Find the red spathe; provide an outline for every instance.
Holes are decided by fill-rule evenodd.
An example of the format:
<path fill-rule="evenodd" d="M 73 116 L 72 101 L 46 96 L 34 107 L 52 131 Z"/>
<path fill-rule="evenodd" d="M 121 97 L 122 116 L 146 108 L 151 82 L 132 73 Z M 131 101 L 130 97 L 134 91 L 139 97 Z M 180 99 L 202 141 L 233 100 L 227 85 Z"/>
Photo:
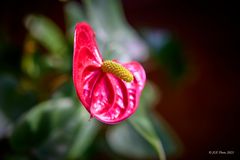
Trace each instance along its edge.
<path fill-rule="evenodd" d="M 103 62 L 102 56 L 98 49 L 96 41 L 94 32 L 88 23 L 83 22 L 77 24 L 75 30 L 74 44 L 73 67 L 73 80 L 76 91 L 79 98 L 82 103 L 92 117 L 94 117 L 100 121 L 109 124 L 114 124 L 120 122 L 124 120 L 133 114 L 136 110 L 138 106 L 140 94 L 145 84 L 146 76 L 145 72 L 142 66 L 137 62 L 132 62 L 123 64 L 116 62 L 122 65 L 126 68 L 133 74 L 134 80 L 131 82 L 126 82 L 120 79 L 114 75 L 110 73 L 105 73 L 101 70 L 101 66 Z"/>

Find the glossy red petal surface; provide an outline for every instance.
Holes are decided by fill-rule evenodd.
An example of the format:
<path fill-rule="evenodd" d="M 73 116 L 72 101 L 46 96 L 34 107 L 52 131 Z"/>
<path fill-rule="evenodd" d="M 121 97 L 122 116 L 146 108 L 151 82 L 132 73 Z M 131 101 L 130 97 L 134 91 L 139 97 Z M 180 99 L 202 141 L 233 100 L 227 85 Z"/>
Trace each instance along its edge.
<path fill-rule="evenodd" d="M 127 118 L 133 114 L 137 109 L 141 92 L 145 84 L 146 75 L 144 70 L 138 62 L 134 62 L 123 65 L 129 69 L 134 76 L 134 80 L 130 83 L 125 82 L 113 75 L 108 73 L 103 75 L 96 84 L 93 91 L 91 108 L 90 110 L 92 115 L 99 120 L 105 123 L 114 124 L 119 122 Z"/>
<path fill-rule="evenodd" d="M 96 44 L 94 31 L 91 28 L 88 24 L 83 22 L 84 23 L 79 23 L 77 24 L 75 29 L 74 44 L 73 67 L 73 79 L 74 85 L 76 89 L 77 94 L 81 101 L 88 111 L 90 111 L 91 97 L 92 92 L 94 85 L 96 82 L 101 72 L 100 73 L 100 69 L 102 62 L 102 58 L 101 54 L 100 54 Z"/>
<path fill-rule="evenodd" d="M 75 28 L 74 43 L 74 56 L 83 48 L 88 48 L 91 54 L 80 54 L 81 57 L 84 64 L 94 64 L 98 65 L 102 63 L 102 56 L 99 51 L 97 45 L 95 38 L 95 34 L 92 28 L 87 23 L 83 22 L 82 23 L 78 23 Z"/>
<path fill-rule="evenodd" d="M 145 83 L 146 78 L 145 71 L 139 63 L 135 62 L 128 63 L 123 65 L 134 75 L 134 79 L 130 84 L 124 81 L 109 73 L 105 73 L 101 70 L 101 66 L 103 62 L 102 57 L 97 47 L 94 32 L 90 26 L 86 23 L 79 23 L 76 27 L 75 33 L 74 44 L 73 67 L 73 80 L 76 91 L 79 98 L 84 106 L 88 111 L 91 115 L 91 117 L 94 117 L 103 122 L 109 124 L 114 124 L 119 122 L 127 118 L 134 113 L 138 106 L 140 95 Z"/>

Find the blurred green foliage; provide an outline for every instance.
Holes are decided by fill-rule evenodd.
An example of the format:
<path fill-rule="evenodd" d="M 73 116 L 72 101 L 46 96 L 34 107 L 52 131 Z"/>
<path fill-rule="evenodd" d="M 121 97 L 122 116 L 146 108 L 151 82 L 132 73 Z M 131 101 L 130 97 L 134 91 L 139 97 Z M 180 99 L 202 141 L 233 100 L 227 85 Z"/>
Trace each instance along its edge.
<path fill-rule="evenodd" d="M 7 150 L 2 159 L 89 159 L 96 158 L 98 153 L 104 154 L 111 159 L 148 159 L 157 158 L 162 159 L 173 156 L 177 157 L 182 152 L 182 146 L 180 141 L 177 136 L 164 119 L 154 112 L 154 107 L 161 96 L 160 91 L 158 91 L 156 85 L 148 81 L 143 91 L 138 109 L 132 117 L 118 125 L 111 126 L 102 124 L 93 119 L 89 120 L 89 115 L 81 105 L 75 94 L 74 88 L 71 78 L 71 65 L 74 27 L 76 23 L 84 20 L 90 23 L 95 30 L 100 49 L 105 59 L 117 59 L 124 62 L 131 60 L 145 61 L 149 56 L 149 47 L 156 52 L 161 52 L 158 57 L 162 64 L 169 69 L 169 73 L 177 77 L 183 74 L 184 68 L 179 47 L 171 40 L 166 43 L 159 41 L 152 41 L 148 39 L 149 33 L 145 37 L 149 45 L 146 44 L 132 27 L 125 20 L 120 1 L 104 0 L 85 0 L 82 6 L 76 2 L 69 2 L 65 4 L 64 8 L 66 27 L 66 34 L 50 19 L 42 15 L 29 15 L 25 20 L 25 25 L 28 31 L 24 44 L 21 62 L 21 76 L 14 73 L 7 74 L 1 71 L 0 80 L 0 140 L 7 139 L 11 149 Z M 8 50 L 1 46 L 1 50 Z M 105 144 L 104 148 L 100 144 Z"/>
<path fill-rule="evenodd" d="M 186 58 L 183 52 L 182 45 L 178 39 L 172 34 L 169 31 L 157 29 L 148 29 L 150 28 L 142 30 L 144 36 L 147 43 L 150 47 L 152 55 L 157 63 L 158 65 L 159 63 L 160 67 L 167 71 L 168 76 L 170 81 L 174 84 L 181 80 L 184 76 L 187 71 L 187 64 Z"/>
<path fill-rule="evenodd" d="M 84 152 L 91 144 L 94 139 L 99 128 L 99 124 L 97 124 L 95 120 L 88 121 L 88 114 L 78 102 L 74 102 L 71 98 L 59 98 L 55 99 L 52 99 L 37 105 L 21 118 L 14 130 L 11 137 L 11 144 L 17 152 L 28 152 L 34 150 L 32 154 L 40 159 L 47 159 L 52 156 L 55 159 L 74 159 L 82 156 Z"/>

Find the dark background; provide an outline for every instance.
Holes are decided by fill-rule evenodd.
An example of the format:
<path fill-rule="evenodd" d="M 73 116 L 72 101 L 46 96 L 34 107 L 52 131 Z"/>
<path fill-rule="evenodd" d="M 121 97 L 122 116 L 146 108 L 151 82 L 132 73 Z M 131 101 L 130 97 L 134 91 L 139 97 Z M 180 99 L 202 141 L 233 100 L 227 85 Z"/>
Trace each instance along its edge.
<path fill-rule="evenodd" d="M 185 78 L 173 87 L 168 77 L 162 68 L 158 68 L 149 72 L 148 78 L 157 83 L 162 93 L 162 97 L 157 107 L 160 114 L 170 123 L 182 140 L 185 147 L 185 151 L 182 159 L 189 159 L 228 158 L 239 157 L 239 146 L 240 142 L 239 137 L 239 112 L 240 102 L 239 92 L 240 88 L 239 84 L 240 80 L 239 68 L 239 21 L 237 5 L 229 1 L 223 2 L 218 1 L 204 2 L 196 2 L 192 3 L 179 1 L 137 0 L 123 0 L 123 5 L 126 16 L 129 22 L 133 27 L 138 28 L 144 26 L 160 28 L 166 29 L 172 32 L 182 43 L 190 68 Z M 0 63 L 7 63 L 9 67 L 8 70 L 14 69 L 14 67 L 19 67 L 19 60 L 21 56 L 22 46 L 26 31 L 23 25 L 23 18 L 30 13 L 36 13 L 43 14 L 51 18 L 64 29 L 63 11 L 62 10 L 63 2 L 42 0 L 28 1 L 12 1 L 1 2 L 0 9 L 0 24 L 1 35 L 9 44 L 14 45 L 16 49 L 12 50 L 13 56 L 9 52 L 9 57 L 1 57 Z M 209 155 L 209 151 L 234 151 L 234 155 Z M 155 63 L 150 60 L 149 63 Z"/>

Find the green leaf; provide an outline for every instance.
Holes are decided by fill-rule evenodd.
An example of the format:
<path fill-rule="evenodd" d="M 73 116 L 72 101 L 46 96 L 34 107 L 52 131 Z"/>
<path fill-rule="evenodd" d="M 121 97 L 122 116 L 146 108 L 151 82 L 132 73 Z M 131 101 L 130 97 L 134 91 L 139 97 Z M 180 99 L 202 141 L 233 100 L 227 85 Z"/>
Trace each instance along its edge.
<path fill-rule="evenodd" d="M 181 154 L 182 148 L 181 142 L 177 136 L 168 124 L 164 120 L 163 118 L 159 118 L 155 115 L 153 113 L 152 108 L 148 106 L 155 105 L 157 98 L 159 101 L 159 96 L 158 92 L 154 89 L 154 84 L 147 82 L 147 83 L 143 91 L 140 101 L 138 109 L 135 114 L 131 117 L 130 117 L 128 121 L 138 134 L 149 143 L 156 152 L 160 160 L 161 159 L 166 159 L 166 155 L 171 156 L 176 156 L 180 154 Z"/>
<path fill-rule="evenodd" d="M 23 151 L 29 150 L 33 147 L 36 147 L 42 144 L 48 137 L 54 129 L 58 128 L 60 124 L 63 125 L 63 124 L 57 122 L 63 121 L 64 123 L 64 119 L 68 118 L 70 113 L 74 111 L 71 109 L 72 103 L 72 101 L 68 99 L 62 99 L 58 101 L 54 100 L 50 101 L 47 101 L 42 103 L 36 106 L 25 115 L 22 118 L 14 130 L 14 131 L 11 138 L 12 145 L 16 150 Z"/>
<path fill-rule="evenodd" d="M 119 155 L 121 155 L 130 159 L 156 159 L 157 155 L 155 151 L 153 150 L 151 145 L 138 133 L 136 131 L 132 126 L 125 122 L 122 123 L 107 130 L 106 139 L 110 147 L 113 151 Z"/>
<path fill-rule="evenodd" d="M 83 109 L 83 106 L 82 109 L 81 116 L 83 116 L 85 120 L 85 123 L 82 123 L 79 127 L 77 131 L 73 142 L 69 150 L 68 157 L 70 159 L 76 159 L 83 156 L 83 155 L 86 150 L 92 143 L 97 134 L 98 129 L 99 131 L 99 126 L 98 122 L 94 119 L 89 120 L 89 115 L 86 110 Z"/>
<path fill-rule="evenodd" d="M 165 152 L 160 138 L 158 136 L 150 119 L 148 115 L 147 116 L 147 111 L 144 109 L 147 107 L 142 105 L 141 101 L 138 109 L 134 115 L 131 118 L 130 117 L 128 122 L 132 125 L 141 136 L 154 148 L 160 160 L 165 160 L 166 158 Z"/>
<path fill-rule="evenodd" d="M 175 132 L 167 122 L 164 118 L 157 114 L 151 113 L 149 116 L 152 123 L 155 129 L 157 134 L 160 138 L 167 156 L 169 157 L 173 157 L 177 158 L 182 154 L 183 150 L 183 145 L 181 141 Z"/>
<path fill-rule="evenodd" d="M 117 59 L 123 62 L 134 60 L 132 59 L 142 61 L 146 59 L 148 55 L 148 48 L 146 45 L 136 32 L 126 21 L 124 17 L 123 11 L 119 0 L 111 1 L 113 0 L 85 0 L 86 7 L 87 13 L 89 20 L 96 32 L 97 39 L 104 58 L 111 59 Z"/>
<path fill-rule="evenodd" d="M 46 17 L 42 16 L 33 15 L 29 15 L 26 19 L 25 24 L 27 28 L 33 37 L 37 40 L 47 49 L 53 54 L 57 56 L 63 56 L 65 53 L 66 55 L 67 48 L 65 38 L 60 28 L 52 21 Z"/>
<path fill-rule="evenodd" d="M 25 21 L 25 25 L 26 27 L 29 31 L 32 37 L 38 41 L 48 52 L 49 54 L 45 56 L 44 57 L 44 62 L 47 66 L 63 70 L 70 70 L 71 66 L 71 57 L 69 53 L 67 42 L 61 30 L 53 21 L 46 17 L 42 16 L 32 15 L 28 15 Z"/>
<path fill-rule="evenodd" d="M 148 115 L 149 122 L 151 123 L 152 127 L 149 128 L 150 124 L 143 125 L 141 126 L 146 126 L 141 129 L 137 129 L 128 123 L 124 122 L 109 129 L 106 135 L 106 139 L 111 149 L 116 153 L 130 159 L 156 159 L 157 155 L 150 142 L 149 139 L 153 139 L 152 135 L 156 138 L 155 140 L 160 139 L 165 152 L 168 158 L 172 158 L 177 159 L 181 154 L 183 149 L 182 144 L 178 137 L 167 123 L 163 118 L 155 114 L 152 113 Z M 156 133 L 146 133 L 149 131 L 155 132 Z M 137 118 L 142 118 L 141 116 Z M 150 137 L 152 138 L 145 138 Z"/>
<path fill-rule="evenodd" d="M 35 151 L 30 153 L 35 157 L 42 159 L 52 158 L 57 159 L 65 159 L 70 155 L 75 158 L 82 155 L 89 146 L 94 138 L 99 128 L 94 120 L 89 122 L 87 117 L 88 115 L 79 104 L 77 106 L 71 98 L 62 98 L 60 99 L 53 99 L 42 103 L 36 106 L 25 115 L 18 124 L 14 130 L 11 139 L 11 144 L 14 149 L 19 152 L 28 152 L 33 150 Z M 76 150 L 80 150 L 80 153 L 76 154 Z"/>

